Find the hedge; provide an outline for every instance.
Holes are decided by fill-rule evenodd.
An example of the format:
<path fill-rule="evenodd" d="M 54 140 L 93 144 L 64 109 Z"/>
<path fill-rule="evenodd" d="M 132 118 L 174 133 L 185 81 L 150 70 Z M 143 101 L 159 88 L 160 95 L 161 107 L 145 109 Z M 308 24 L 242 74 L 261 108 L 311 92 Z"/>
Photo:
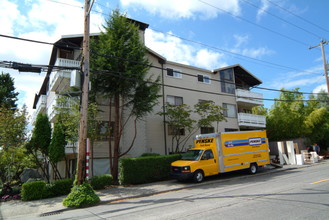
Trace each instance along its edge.
<path fill-rule="evenodd" d="M 181 158 L 181 155 L 177 154 L 172 155 L 149 157 L 128 158 L 124 158 L 120 159 L 119 168 L 120 172 L 119 176 L 119 180 L 120 184 L 136 184 L 147 183 L 167 179 L 169 178 L 170 171 L 170 167 L 171 163 Z"/>
<path fill-rule="evenodd" d="M 21 195 L 22 200 L 24 201 L 35 200 L 53 197 L 69 194 L 71 190 L 73 184 L 73 180 L 69 179 L 65 179 L 61 180 L 57 180 L 50 184 L 47 184 L 43 181 L 37 181 L 24 183 L 22 186 Z"/>
<path fill-rule="evenodd" d="M 108 174 L 104 174 L 104 175 L 97 176 L 93 176 L 90 180 L 90 184 L 94 190 L 102 189 L 106 188 L 104 187 L 112 184 L 113 177 L 111 176 L 113 175 Z"/>

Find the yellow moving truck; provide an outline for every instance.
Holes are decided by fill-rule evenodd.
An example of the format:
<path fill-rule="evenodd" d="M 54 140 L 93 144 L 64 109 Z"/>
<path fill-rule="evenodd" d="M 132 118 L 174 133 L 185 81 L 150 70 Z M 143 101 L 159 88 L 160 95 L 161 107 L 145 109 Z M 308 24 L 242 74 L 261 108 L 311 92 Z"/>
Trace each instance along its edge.
<path fill-rule="evenodd" d="M 268 140 L 267 141 L 266 131 L 255 131 L 225 132 L 199 135 L 198 134 L 194 140 L 194 148 L 192 148 L 185 153 L 180 160 L 176 161 L 171 164 L 171 176 L 176 179 L 182 181 L 180 180 L 192 179 L 196 182 L 202 182 L 205 176 L 218 175 L 216 174 L 245 169 L 249 169 L 250 174 L 255 174 L 260 166 L 264 166 L 271 163 L 270 162 Z"/>

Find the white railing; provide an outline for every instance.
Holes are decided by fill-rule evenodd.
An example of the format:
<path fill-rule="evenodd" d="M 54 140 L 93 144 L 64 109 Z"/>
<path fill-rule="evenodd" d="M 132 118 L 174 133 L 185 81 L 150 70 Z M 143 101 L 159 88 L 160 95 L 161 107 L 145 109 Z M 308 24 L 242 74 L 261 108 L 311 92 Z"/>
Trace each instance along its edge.
<path fill-rule="evenodd" d="M 239 126 L 247 126 L 254 127 L 265 128 L 266 126 L 266 117 L 262 115 L 249 114 L 245 113 L 238 113 L 238 120 Z"/>
<path fill-rule="evenodd" d="M 66 108 L 71 109 L 73 105 L 73 104 L 70 99 L 71 98 L 66 98 L 68 99 L 67 104 L 63 105 L 60 106 L 57 101 L 57 98 L 61 97 L 58 95 L 56 95 L 52 101 L 50 103 L 47 110 L 47 114 L 49 119 L 49 121 L 54 122 L 53 119 L 55 119 L 56 115 L 58 114 L 58 110 L 55 109 L 58 108 Z"/>
<path fill-rule="evenodd" d="M 61 79 L 65 78 L 70 79 L 72 70 L 68 69 L 60 69 L 62 70 L 54 71 L 50 74 L 49 85 L 51 91 L 55 91 L 57 87 L 58 87 L 62 80 Z M 79 68 L 81 63 L 82 62 L 74 60 L 59 58 L 57 58 L 55 65 L 56 66 L 65 67 L 69 67 L 73 68 L 75 67 Z"/>
<path fill-rule="evenodd" d="M 241 102 L 253 104 L 258 105 L 263 105 L 263 94 L 261 93 L 252 92 L 248 90 L 238 89 L 236 89 L 236 97 L 237 102 Z"/>
<path fill-rule="evenodd" d="M 79 68 L 81 63 L 80 61 L 67 59 L 61 58 L 57 58 L 55 65 L 55 66 L 66 67 L 75 67 Z"/>

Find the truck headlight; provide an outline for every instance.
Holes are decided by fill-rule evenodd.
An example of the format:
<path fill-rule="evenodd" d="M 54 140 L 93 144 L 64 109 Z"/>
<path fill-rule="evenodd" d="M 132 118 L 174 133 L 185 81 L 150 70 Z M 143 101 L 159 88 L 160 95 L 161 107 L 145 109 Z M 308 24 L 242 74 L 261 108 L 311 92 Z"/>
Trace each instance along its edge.
<path fill-rule="evenodd" d="M 190 172 L 190 166 L 185 166 L 183 167 L 182 168 L 182 172 Z"/>

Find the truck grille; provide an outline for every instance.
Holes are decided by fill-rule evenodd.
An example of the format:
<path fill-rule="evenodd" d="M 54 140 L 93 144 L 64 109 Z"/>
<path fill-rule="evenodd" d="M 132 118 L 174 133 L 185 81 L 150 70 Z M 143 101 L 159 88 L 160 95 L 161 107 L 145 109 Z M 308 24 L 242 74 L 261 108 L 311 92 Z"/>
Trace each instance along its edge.
<path fill-rule="evenodd" d="M 181 167 L 177 167 L 173 166 L 172 168 L 172 172 L 175 173 L 181 173 L 182 169 Z"/>

